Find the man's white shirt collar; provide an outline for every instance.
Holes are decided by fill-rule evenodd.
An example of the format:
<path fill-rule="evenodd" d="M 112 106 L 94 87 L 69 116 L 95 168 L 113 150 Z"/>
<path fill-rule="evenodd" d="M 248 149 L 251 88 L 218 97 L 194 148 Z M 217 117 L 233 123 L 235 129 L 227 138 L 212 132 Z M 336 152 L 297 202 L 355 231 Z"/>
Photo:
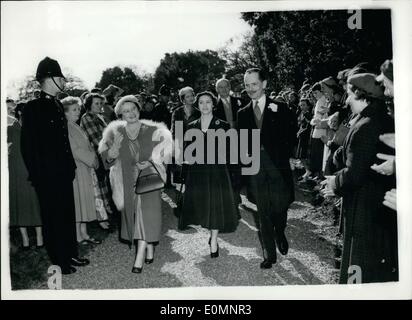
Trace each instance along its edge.
<path fill-rule="evenodd" d="M 266 95 L 264 94 L 263 93 L 262 97 L 261 97 L 257 100 L 252 100 L 253 106 L 255 105 L 255 101 L 258 101 L 258 105 L 260 109 L 261 113 L 262 114 L 263 114 L 264 108 L 266 104 Z"/>
<path fill-rule="evenodd" d="M 226 97 L 228 98 L 224 98 L 220 96 L 219 96 L 222 101 L 223 102 L 229 105 L 230 105 L 230 96 Z"/>

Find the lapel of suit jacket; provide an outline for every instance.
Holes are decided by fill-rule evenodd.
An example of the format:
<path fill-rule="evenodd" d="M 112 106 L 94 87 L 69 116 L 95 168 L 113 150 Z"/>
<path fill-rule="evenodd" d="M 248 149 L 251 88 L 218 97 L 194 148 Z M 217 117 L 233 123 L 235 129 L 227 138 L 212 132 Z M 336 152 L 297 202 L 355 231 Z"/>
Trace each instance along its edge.
<path fill-rule="evenodd" d="M 222 116 L 225 116 L 224 104 L 222 99 L 221 98 L 220 96 L 218 99 L 218 101 L 216 107 L 216 112 L 215 114 L 220 118 L 222 118 Z"/>
<path fill-rule="evenodd" d="M 275 124 L 278 117 L 279 110 L 276 111 L 278 112 L 273 112 L 269 107 L 270 104 L 275 102 L 271 100 L 267 95 L 266 97 L 266 101 L 264 109 L 262 116 L 263 118 L 262 122 L 261 133 L 264 133 L 271 125 L 272 127 L 274 123 Z"/>
<path fill-rule="evenodd" d="M 231 108 L 234 120 L 237 119 L 237 111 L 239 110 L 238 101 L 237 99 L 231 96 L 230 97 Z"/>
<path fill-rule="evenodd" d="M 258 127 L 255 120 L 255 114 L 253 108 L 253 101 L 251 101 L 245 108 L 246 116 L 247 114 L 246 118 L 248 119 L 249 123 L 248 127 L 251 129 L 257 129 Z"/>

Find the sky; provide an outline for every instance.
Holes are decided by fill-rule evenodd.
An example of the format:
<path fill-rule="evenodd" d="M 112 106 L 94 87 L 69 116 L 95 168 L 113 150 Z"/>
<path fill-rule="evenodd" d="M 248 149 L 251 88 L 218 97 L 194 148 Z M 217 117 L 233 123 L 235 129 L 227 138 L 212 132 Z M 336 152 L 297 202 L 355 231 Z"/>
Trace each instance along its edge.
<path fill-rule="evenodd" d="M 87 1 L 41 2 L 31 1 L 29 2 L 1 2 L 1 18 L 2 78 L 8 85 L 36 72 L 37 63 L 46 56 L 58 60 L 63 70 L 69 70 L 72 74 L 81 78 L 90 90 L 99 79 L 104 69 L 115 66 L 137 65 L 138 70 L 153 73 L 166 52 L 183 52 L 189 50 L 215 50 L 223 46 L 232 37 L 239 37 L 252 28 L 241 19 L 239 10 L 232 10 L 231 6 L 198 2 L 194 3 L 180 2 L 155 2 Z"/>

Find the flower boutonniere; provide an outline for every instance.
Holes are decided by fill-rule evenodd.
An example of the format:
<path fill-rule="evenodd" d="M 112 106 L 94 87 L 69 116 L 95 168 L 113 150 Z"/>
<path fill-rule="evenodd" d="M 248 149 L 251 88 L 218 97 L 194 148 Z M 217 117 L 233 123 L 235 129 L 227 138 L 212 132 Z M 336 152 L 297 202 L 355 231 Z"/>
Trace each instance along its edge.
<path fill-rule="evenodd" d="M 238 98 L 237 102 L 239 107 L 243 106 L 242 105 L 241 99 L 240 101 Z"/>
<path fill-rule="evenodd" d="M 277 112 L 278 110 L 278 105 L 274 103 L 270 103 L 268 107 L 272 112 Z"/>

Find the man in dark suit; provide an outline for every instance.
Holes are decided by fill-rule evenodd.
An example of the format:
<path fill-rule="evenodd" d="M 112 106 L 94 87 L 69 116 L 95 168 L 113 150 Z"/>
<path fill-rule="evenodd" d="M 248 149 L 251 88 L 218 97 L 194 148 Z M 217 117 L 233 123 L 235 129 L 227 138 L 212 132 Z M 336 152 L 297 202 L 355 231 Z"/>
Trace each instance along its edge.
<path fill-rule="evenodd" d="M 231 87 L 229 79 L 221 78 L 216 83 L 216 91 L 218 94 L 218 99 L 216 109 L 214 115 L 218 118 L 228 122 L 232 128 L 236 128 L 237 118 L 237 111 L 243 107 L 241 99 L 231 96 L 230 97 L 230 93 Z"/>
<path fill-rule="evenodd" d="M 64 90 L 65 80 L 57 61 L 47 57 L 38 64 L 36 79 L 40 82 L 41 88 L 40 97 L 29 102 L 24 109 L 22 118 L 21 148 L 24 161 L 29 173 L 29 178 L 37 193 L 40 205 L 45 245 L 52 264 L 60 266 L 63 275 L 73 273 L 77 270 L 72 266 L 83 266 L 89 264 L 88 259 L 79 259 L 76 239 L 75 222 L 75 212 L 73 190 L 73 183 L 76 167 L 71 150 L 68 135 L 67 123 L 62 104 L 56 99 L 56 95 Z"/>
<path fill-rule="evenodd" d="M 229 80 L 224 78 L 220 78 L 216 83 L 216 91 L 218 94 L 218 99 L 214 115 L 218 118 L 228 122 L 231 128 L 237 128 L 237 114 L 239 110 L 243 107 L 241 99 L 231 96 L 230 95 L 231 86 Z M 241 204 L 240 190 L 241 192 L 242 183 L 240 173 L 240 167 L 236 165 L 232 165 L 230 168 L 230 173 L 235 200 L 237 204 Z M 239 220 L 241 217 L 239 213 Z"/>
<path fill-rule="evenodd" d="M 278 101 L 272 100 L 264 93 L 267 83 L 265 74 L 259 69 L 254 68 L 246 71 L 244 78 L 245 88 L 252 101 L 245 107 L 238 112 L 238 129 L 248 129 L 249 133 L 248 153 L 252 155 L 252 148 L 250 144 L 252 134 L 250 129 L 260 129 L 260 168 L 258 173 L 248 177 L 248 185 L 256 201 L 258 212 L 258 220 L 259 234 L 263 249 L 264 260 L 259 266 L 264 269 L 271 268 L 273 263 L 276 263 L 276 243 L 281 254 L 286 255 L 288 251 L 288 243 L 284 232 L 287 224 L 287 211 L 289 206 L 294 200 L 294 185 L 289 161 L 296 141 L 296 122 L 294 116 L 285 103 Z"/>

